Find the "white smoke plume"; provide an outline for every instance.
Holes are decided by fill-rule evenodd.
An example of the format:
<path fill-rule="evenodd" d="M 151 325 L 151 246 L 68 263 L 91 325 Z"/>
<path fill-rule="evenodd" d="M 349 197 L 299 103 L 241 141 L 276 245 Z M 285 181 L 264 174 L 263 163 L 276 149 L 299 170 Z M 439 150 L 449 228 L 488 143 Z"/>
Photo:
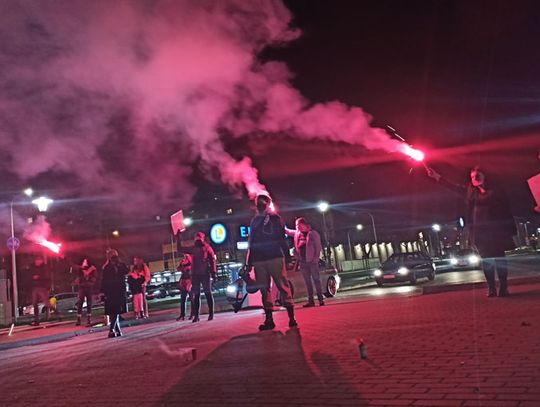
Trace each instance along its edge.
<path fill-rule="evenodd" d="M 24 181 L 48 172 L 76 176 L 81 191 L 87 194 L 105 194 L 116 196 L 124 209 L 143 210 L 147 207 L 175 202 L 175 206 L 188 206 L 196 190 L 189 180 L 195 165 L 209 174 L 217 170 L 222 181 L 234 189 L 245 187 L 250 196 L 265 190 L 249 158 L 233 157 L 224 149 L 223 137 L 271 137 L 271 133 L 285 133 L 292 137 L 326 139 L 362 145 L 369 149 L 397 150 L 398 144 L 381 130 L 370 127 L 370 117 L 359 108 L 336 102 L 312 105 L 290 84 L 291 73 L 283 63 L 258 61 L 258 55 L 266 47 L 287 45 L 301 34 L 291 26 L 291 12 L 278 0 L 168 0 L 106 1 L 60 0 L 44 3 L 38 0 L 21 0 L 0 2 L 0 148 L 4 169 L 8 168 Z"/>

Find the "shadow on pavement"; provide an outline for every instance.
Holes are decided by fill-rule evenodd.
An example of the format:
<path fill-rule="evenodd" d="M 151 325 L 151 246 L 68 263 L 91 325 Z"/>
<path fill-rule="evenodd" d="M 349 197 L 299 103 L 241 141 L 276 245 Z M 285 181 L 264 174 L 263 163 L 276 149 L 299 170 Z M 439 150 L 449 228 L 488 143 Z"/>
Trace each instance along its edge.
<path fill-rule="evenodd" d="M 305 356 L 300 331 L 296 329 L 290 329 L 284 333 L 276 331 L 238 336 L 218 348 L 186 372 L 182 379 L 160 398 L 156 406 L 185 404 L 210 406 L 269 405 L 348 405 L 363 406 L 367 404 L 344 376 L 338 363 L 332 356 L 321 353 L 313 353 L 313 362 L 320 373 L 316 374 L 312 371 Z"/>

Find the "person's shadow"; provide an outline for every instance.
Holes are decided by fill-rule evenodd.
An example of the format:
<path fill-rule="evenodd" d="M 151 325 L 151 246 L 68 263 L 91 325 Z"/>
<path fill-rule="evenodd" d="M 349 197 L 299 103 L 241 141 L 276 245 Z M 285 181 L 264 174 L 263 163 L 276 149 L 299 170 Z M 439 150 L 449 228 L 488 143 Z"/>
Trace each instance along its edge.
<path fill-rule="evenodd" d="M 363 406 L 368 405 L 344 376 L 336 361 L 329 355 L 315 354 L 314 362 L 321 368 L 320 362 L 324 359 L 324 369 L 319 376 L 312 371 L 305 357 L 299 329 L 291 329 L 284 333 L 276 331 L 238 336 L 218 348 L 186 372 L 181 380 L 162 396 L 156 405 L 173 405 L 236 406 L 247 405 L 251 406 L 276 404 L 276 406 L 321 404 L 336 405 L 341 404 Z M 333 380 L 327 380 L 330 375 Z M 334 385 L 340 383 L 339 388 Z"/>

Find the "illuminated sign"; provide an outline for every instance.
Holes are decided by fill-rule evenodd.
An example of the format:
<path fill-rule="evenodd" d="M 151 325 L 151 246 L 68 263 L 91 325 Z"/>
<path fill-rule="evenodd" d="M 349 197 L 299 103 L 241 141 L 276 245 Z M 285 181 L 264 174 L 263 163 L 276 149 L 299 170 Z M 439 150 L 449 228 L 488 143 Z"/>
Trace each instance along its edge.
<path fill-rule="evenodd" d="M 248 238 L 249 236 L 250 231 L 250 227 L 248 226 L 240 226 L 239 229 L 239 233 L 241 238 Z"/>
<path fill-rule="evenodd" d="M 221 244 L 226 240 L 227 236 L 227 231 L 224 225 L 220 223 L 217 223 L 212 226 L 210 230 L 210 238 L 214 244 Z"/>
<path fill-rule="evenodd" d="M 237 244 L 237 249 L 240 250 L 248 250 L 249 246 L 249 243 L 246 241 L 238 241 Z"/>

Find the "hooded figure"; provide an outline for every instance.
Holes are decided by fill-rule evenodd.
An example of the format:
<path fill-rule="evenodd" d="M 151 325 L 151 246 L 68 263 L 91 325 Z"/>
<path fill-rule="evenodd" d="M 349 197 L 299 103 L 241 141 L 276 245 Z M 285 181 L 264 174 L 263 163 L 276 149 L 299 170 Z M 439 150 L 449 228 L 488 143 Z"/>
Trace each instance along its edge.
<path fill-rule="evenodd" d="M 119 317 L 122 313 L 126 312 L 126 276 L 129 272 L 129 268 L 125 263 L 121 262 L 117 251 L 111 248 L 107 253 L 107 260 L 103 267 L 101 290 L 105 298 L 105 314 L 109 316 L 110 320 L 110 324 L 109 339 L 118 336 L 122 336 Z"/>
<path fill-rule="evenodd" d="M 482 267 L 489 287 L 488 298 L 497 296 L 495 277 L 495 271 L 500 279 L 499 296 L 504 297 L 509 295 L 507 283 L 507 263 L 505 257 L 505 251 L 514 247 L 512 237 L 515 232 L 515 226 L 506 197 L 502 190 L 496 188 L 477 166 L 470 170 L 470 180 L 467 185 L 456 184 L 447 180 L 431 168 L 428 168 L 428 175 L 443 185 L 461 193 L 465 197 L 466 216 L 465 221 L 469 235 L 469 244 L 478 251 L 482 258 Z"/>

